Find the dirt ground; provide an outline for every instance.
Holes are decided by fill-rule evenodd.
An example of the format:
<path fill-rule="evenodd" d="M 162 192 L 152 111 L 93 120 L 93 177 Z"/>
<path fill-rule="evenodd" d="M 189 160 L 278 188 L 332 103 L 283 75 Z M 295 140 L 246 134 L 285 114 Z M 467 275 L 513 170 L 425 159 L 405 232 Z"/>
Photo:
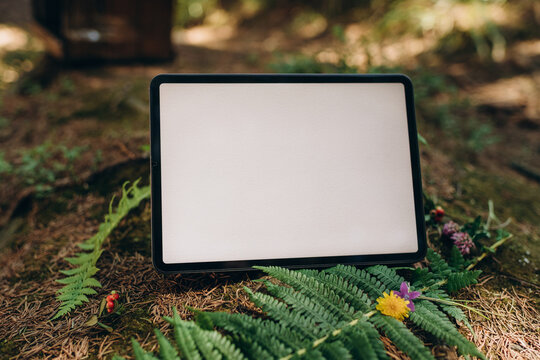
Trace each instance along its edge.
<path fill-rule="evenodd" d="M 475 337 L 462 330 L 490 358 L 517 359 L 540 359 L 539 309 L 540 215 L 540 36 L 537 32 L 507 43 L 504 60 L 481 62 L 470 53 L 434 56 L 428 35 L 418 45 L 413 38 L 359 46 L 359 41 L 339 42 L 327 23 L 322 31 L 291 27 L 296 9 L 286 9 L 256 17 L 237 19 L 221 12 L 208 22 L 172 33 L 176 56 L 171 62 L 148 64 L 139 63 L 57 68 L 49 83 L 29 94 L 16 91 L 16 83 L 3 89 L 0 115 L 9 121 L 0 127 L 0 148 L 8 162 L 21 163 L 21 151 L 47 143 L 84 148 L 70 169 L 61 171 L 46 192 L 16 176 L 1 177 L 0 191 L 0 358 L 110 359 L 115 353 L 130 356 L 130 338 L 136 338 L 147 350 L 158 348 L 152 329 L 156 327 L 167 333 L 167 323 L 161 319 L 177 307 L 183 317 L 191 316 L 186 305 L 205 310 L 225 310 L 257 314 L 241 287 L 259 288 L 260 284 L 250 281 L 261 275 L 255 272 L 245 273 L 163 276 L 153 269 L 150 258 L 150 203 L 144 202 L 121 223 L 105 244 L 96 277 L 104 285 L 88 304 L 78 307 L 71 316 L 50 321 L 60 304 L 55 300 L 60 270 L 70 267 L 64 259 L 78 251 L 76 245 L 96 233 L 114 193 L 118 195 L 123 182 L 140 178 L 148 184 L 148 87 L 150 79 L 158 73 L 239 73 L 270 72 L 279 54 L 303 54 L 329 63 L 343 56 L 360 71 L 368 69 L 364 49 L 371 47 L 370 66 L 401 66 L 415 82 L 427 72 L 442 76 L 455 90 L 455 100 L 444 89 L 422 96 L 419 92 L 427 86 L 422 82 L 417 90 L 418 129 L 430 145 L 421 147 L 424 190 L 445 208 L 449 217 L 462 222 L 479 215 L 486 216 L 488 200 L 494 200 L 496 214 L 501 220 L 512 219 L 508 228 L 516 237 L 478 266 L 484 271 L 480 283 L 457 295 L 487 313 L 488 319 L 470 314 Z M 125 314 L 104 319 L 113 332 L 97 327 L 84 324 L 98 310 L 101 298 L 113 290 L 121 292 Z M 355 22 L 345 16 L 332 21 L 341 23 L 349 39 L 359 38 L 369 22 Z M 457 358 L 456 352 L 438 344 L 432 350 L 438 358 Z M 446 104 L 466 100 L 449 108 L 453 121 L 442 122 Z M 390 344 L 386 347 L 393 358 L 407 358 Z M 483 127 L 490 132 L 477 134 L 470 129 Z M 24 25 L 8 26 L 26 31 Z"/>

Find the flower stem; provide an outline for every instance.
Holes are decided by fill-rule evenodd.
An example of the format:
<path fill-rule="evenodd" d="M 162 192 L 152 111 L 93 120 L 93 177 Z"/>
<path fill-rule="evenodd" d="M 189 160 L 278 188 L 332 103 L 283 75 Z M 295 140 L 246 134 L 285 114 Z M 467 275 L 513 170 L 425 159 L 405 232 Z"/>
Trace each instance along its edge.
<path fill-rule="evenodd" d="M 473 261 L 466 269 L 466 270 L 470 270 L 473 268 L 481 261 L 490 253 L 494 252 L 497 248 L 504 244 L 507 240 L 511 239 L 513 236 L 511 233 L 510 235 L 497 241 L 489 247 L 488 246 L 489 251 L 487 251 L 483 252 L 480 256 L 476 257 Z"/>
<path fill-rule="evenodd" d="M 434 298 L 421 295 L 417 298 L 421 299 L 428 300 L 441 303 L 444 304 L 456 306 L 460 306 L 469 310 L 487 319 L 489 319 L 489 318 L 482 314 L 482 312 L 472 307 L 453 301 L 445 299 L 438 298 Z"/>

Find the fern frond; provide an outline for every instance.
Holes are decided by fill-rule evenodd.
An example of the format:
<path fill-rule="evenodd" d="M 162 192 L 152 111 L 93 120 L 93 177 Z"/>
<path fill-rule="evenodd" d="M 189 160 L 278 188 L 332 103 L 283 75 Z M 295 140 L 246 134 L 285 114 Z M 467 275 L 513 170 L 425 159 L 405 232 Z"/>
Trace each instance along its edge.
<path fill-rule="evenodd" d="M 366 271 L 378 279 L 386 286 L 386 290 L 389 291 L 395 289 L 399 289 L 401 284 L 405 279 L 396 273 L 396 271 L 386 266 L 378 265 L 372 266 L 367 268 Z"/>
<path fill-rule="evenodd" d="M 374 309 L 374 301 L 386 290 L 398 290 L 404 279 L 394 270 L 381 265 L 362 270 L 349 266 L 340 265 L 324 271 L 306 270 L 296 271 L 275 267 L 258 267 L 279 281 L 279 285 L 267 280 L 261 280 L 266 286 L 267 293 L 254 292 L 248 288 L 244 288 L 252 301 L 265 312 L 267 318 L 256 318 L 240 314 L 196 312 L 196 322 L 182 321 L 175 309 L 174 319 L 166 318 L 175 328 L 175 340 L 181 357 L 194 360 L 227 358 L 236 359 L 279 359 L 283 360 L 302 359 L 364 359 L 373 360 L 388 359 L 379 331 L 384 334 L 401 350 L 414 359 L 426 360 L 434 358 L 430 351 L 418 337 L 409 330 L 405 324 Z M 456 282 L 463 283 L 462 272 L 456 272 L 436 254 L 431 254 L 431 264 L 436 270 L 436 274 L 426 270 L 420 274 L 434 285 L 426 287 L 421 281 L 418 287 L 423 286 L 424 296 L 415 300 L 416 311 L 408 315 L 414 324 L 452 346 L 456 346 L 461 354 L 484 358 L 480 351 L 459 332 L 441 307 L 456 318 L 464 320 L 464 313 L 452 307 L 445 286 L 457 276 Z M 162 357 L 174 355 L 173 349 L 156 333 L 160 347 L 164 347 Z M 224 336 L 213 328 L 223 331 Z"/>
<path fill-rule="evenodd" d="M 474 331 L 465 314 L 456 304 L 452 304 L 452 301 L 450 297 L 444 290 L 440 289 L 432 290 L 425 293 L 425 297 L 436 299 L 440 300 L 436 302 L 437 306 L 443 310 L 447 314 L 458 322 L 462 322 L 470 331 L 474 336 Z"/>
<path fill-rule="evenodd" d="M 456 271 L 460 271 L 464 269 L 468 265 L 468 261 L 465 260 L 465 259 L 457 247 L 453 245 L 450 251 L 450 255 L 448 259 L 448 263 L 451 268 Z"/>
<path fill-rule="evenodd" d="M 440 280 L 441 279 L 446 279 L 453 271 L 447 263 L 442 258 L 440 254 L 429 248 L 427 251 L 426 258 L 429 263 L 429 267 L 433 275 Z"/>
<path fill-rule="evenodd" d="M 128 182 L 124 183 L 122 190 L 122 196 L 116 207 L 115 211 L 113 211 L 113 205 L 114 197 L 109 204 L 109 212 L 105 217 L 104 222 L 100 225 L 97 233 L 89 239 L 78 246 L 83 250 L 88 252 L 81 252 L 72 257 L 67 258 L 64 260 L 77 267 L 60 272 L 68 277 L 57 280 L 58 283 L 66 285 L 58 291 L 57 300 L 61 302 L 60 306 L 53 319 L 56 319 L 70 312 L 77 306 L 89 301 L 86 295 L 91 295 L 97 293 L 93 288 L 101 287 L 101 283 L 92 277 L 98 272 L 96 264 L 102 253 L 101 247 L 103 243 L 110 234 L 123 218 L 128 214 L 130 210 L 136 207 L 145 199 L 149 198 L 150 194 L 150 186 L 138 187 L 138 179 L 128 188 Z"/>
<path fill-rule="evenodd" d="M 372 303 L 367 294 L 366 294 L 360 289 L 357 286 L 350 283 L 345 279 L 339 276 L 329 273 L 314 270 L 309 272 L 305 271 L 301 271 L 303 274 L 314 277 L 324 284 L 356 309 L 363 312 L 368 312 L 373 309 Z"/>
<path fill-rule="evenodd" d="M 374 328 L 372 324 L 364 320 L 359 322 L 358 324 L 353 327 L 345 328 L 342 340 L 354 356 L 355 359 L 376 360 L 388 358 L 386 354 L 384 346 L 381 340 L 378 331 Z"/>
<path fill-rule="evenodd" d="M 304 346 L 306 342 L 302 339 L 302 335 L 290 329 L 272 321 L 254 318 L 247 315 L 217 312 L 215 313 L 203 313 L 202 316 L 207 317 L 216 326 L 234 334 L 242 334 L 250 341 L 258 344 L 276 357 L 281 357 L 287 355 L 294 349 Z"/>
<path fill-rule="evenodd" d="M 216 349 L 227 359 L 236 360 L 245 360 L 246 358 L 238 348 L 231 342 L 226 338 L 217 332 L 211 331 L 207 331 L 207 335 L 210 342 L 214 347 Z"/>
<path fill-rule="evenodd" d="M 132 339 L 132 346 L 134 351 L 134 355 L 136 360 L 160 360 L 157 358 L 151 353 L 146 352 L 135 339 Z"/>
<path fill-rule="evenodd" d="M 286 304 L 278 300 L 271 296 L 257 292 L 258 293 L 253 293 L 250 288 L 245 287 L 244 289 L 252 301 L 266 313 L 270 317 L 274 319 L 284 326 L 288 326 L 300 332 L 305 336 L 312 339 L 316 339 L 321 332 L 321 328 L 317 326 L 315 319 L 303 315 L 297 312 L 293 312 L 288 308 Z"/>
<path fill-rule="evenodd" d="M 334 267 L 324 271 L 327 273 L 334 274 L 343 278 L 347 280 L 351 283 L 355 285 L 360 289 L 368 293 L 371 298 L 376 298 L 386 290 L 386 286 L 384 285 L 378 280 L 365 271 L 356 268 L 352 266 L 338 265 Z"/>
<path fill-rule="evenodd" d="M 204 358 L 210 360 L 221 360 L 222 356 L 220 352 L 213 345 L 209 338 L 209 334 L 213 332 L 200 329 L 198 326 L 192 326 L 190 332 L 196 344 L 198 349 L 203 357 Z"/>
<path fill-rule="evenodd" d="M 381 329 L 390 340 L 401 350 L 411 357 L 411 359 L 426 360 L 433 360 L 435 359 L 431 353 L 417 337 L 401 322 L 391 317 L 379 314 L 376 314 L 370 319 L 377 328 Z"/>
<path fill-rule="evenodd" d="M 200 360 L 201 358 L 200 354 L 197 349 L 196 345 L 185 322 L 181 319 L 176 309 L 177 308 L 173 308 L 173 318 L 165 317 L 163 318 L 172 325 L 174 329 L 174 337 L 181 354 L 185 359 L 192 360 Z"/>
<path fill-rule="evenodd" d="M 454 292 L 459 290 L 470 285 L 477 283 L 477 279 L 481 272 L 480 270 L 468 271 L 461 271 L 463 272 L 453 273 L 449 274 L 448 279 L 446 286 L 449 292 Z"/>
<path fill-rule="evenodd" d="M 158 343 L 160 347 L 160 357 L 165 360 L 174 360 L 179 359 L 178 353 L 174 347 L 167 339 L 158 329 L 154 329 L 154 332 L 156 336 Z"/>
<path fill-rule="evenodd" d="M 427 268 L 416 268 L 412 274 L 412 278 L 411 282 L 413 287 L 418 288 L 427 287 L 432 289 L 440 278 L 436 276 Z"/>
<path fill-rule="evenodd" d="M 314 319 L 318 326 L 324 329 L 329 330 L 334 328 L 342 321 L 352 319 L 352 314 L 349 313 L 349 317 L 345 318 L 341 314 L 334 311 L 334 309 L 330 309 L 314 301 L 309 297 L 291 288 L 277 285 L 267 282 L 266 286 L 269 293 L 282 300 L 286 303 L 296 312 L 310 318 Z"/>
<path fill-rule="evenodd" d="M 236 334 L 231 337 L 237 345 L 250 360 L 273 360 L 276 358 L 264 348 L 260 344 L 253 342 L 243 334 Z"/>
<path fill-rule="evenodd" d="M 459 307 L 447 304 L 441 304 L 443 303 L 437 305 L 447 314 L 458 322 L 460 322 L 464 324 L 475 337 L 474 329 L 473 331 L 473 329 L 465 314 Z"/>
<path fill-rule="evenodd" d="M 452 346 L 456 346 L 462 355 L 472 355 L 480 358 L 485 359 L 484 355 L 480 353 L 476 346 L 463 337 L 455 327 L 448 319 L 445 314 L 440 311 L 437 306 L 427 301 L 420 301 L 415 304 L 416 310 L 410 314 L 410 318 L 416 325 Z"/>
<path fill-rule="evenodd" d="M 288 295 L 299 297 L 307 296 L 315 303 L 319 305 L 330 313 L 332 317 L 336 316 L 343 320 L 351 320 L 355 309 L 348 303 L 333 291 L 325 284 L 314 277 L 308 276 L 299 272 L 273 266 L 268 267 L 254 267 L 265 272 L 271 276 L 285 283 L 302 294 L 297 295 L 290 294 Z M 274 284 L 268 284 L 273 289 L 279 290 Z M 283 288 L 286 294 L 290 292 L 287 288 Z"/>
<path fill-rule="evenodd" d="M 353 359 L 352 355 L 341 341 L 336 341 L 334 342 L 326 343 L 321 346 L 319 350 L 324 358 L 322 359 L 333 360 L 346 360 Z"/>

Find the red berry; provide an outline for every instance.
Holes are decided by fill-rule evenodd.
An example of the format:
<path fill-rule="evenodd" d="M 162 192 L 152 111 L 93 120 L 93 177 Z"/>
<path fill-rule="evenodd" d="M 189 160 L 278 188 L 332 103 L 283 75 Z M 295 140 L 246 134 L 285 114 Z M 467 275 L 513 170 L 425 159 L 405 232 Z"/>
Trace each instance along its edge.
<path fill-rule="evenodd" d="M 442 218 L 445 214 L 445 212 L 443 208 L 439 206 L 435 209 L 435 216 L 440 217 Z"/>
<path fill-rule="evenodd" d="M 119 298 L 119 294 L 118 293 L 114 293 L 110 296 L 112 296 L 114 300 L 118 300 Z"/>
<path fill-rule="evenodd" d="M 113 295 L 108 295 L 106 298 L 107 302 L 111 302 L 115 300 Z"/>
<path fill-rule="evenodd" d="M 115 306 L 113 301 L 107 301 L 106 307 L 109 309 L 115 308 L 113 307 Z"/>
<path fill-rule="evenodd" d="M 107 312 L 110 313 L 114 310 L 111 308 L 107 308 Z"/>

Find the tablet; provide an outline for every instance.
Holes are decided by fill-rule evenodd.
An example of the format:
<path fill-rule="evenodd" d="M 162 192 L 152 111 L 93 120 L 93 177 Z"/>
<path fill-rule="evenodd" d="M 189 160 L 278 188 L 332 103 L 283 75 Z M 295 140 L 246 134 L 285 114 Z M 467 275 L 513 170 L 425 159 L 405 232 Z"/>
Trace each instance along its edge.
<path fill-rule="evenodd" d="M 403 75 L 198 75 L 163 74 L 155 77 L 150 84 L 152 195 L 152 256 L 155 267 L 162 272 L 222 271 L 248 269 L 255 265 L 274 265 L 292 267 L 317 267 L 338 264 L 363 264 L 416 262 L 425 256 L 426 244 L 417 136 L 411 80 Z"/>

